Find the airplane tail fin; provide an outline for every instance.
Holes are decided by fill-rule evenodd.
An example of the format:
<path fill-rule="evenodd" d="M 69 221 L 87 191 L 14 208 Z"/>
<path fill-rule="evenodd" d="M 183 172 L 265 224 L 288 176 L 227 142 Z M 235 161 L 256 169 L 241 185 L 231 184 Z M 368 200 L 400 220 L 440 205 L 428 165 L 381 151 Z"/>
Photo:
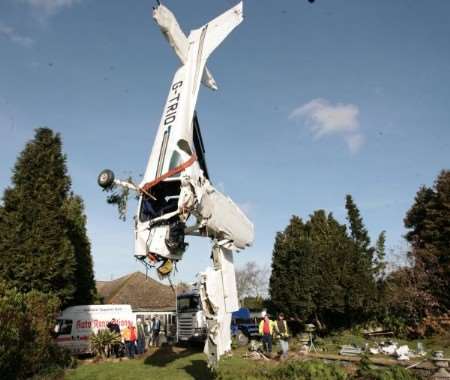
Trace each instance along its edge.
<path fill-rule="evenodd" d="M 189 46 L 188 39 L 182 30 L 174 15 L 168 8 L 161 4 L 157 4 L 159 5 L 153 9 L 153 18 L 160 28 L 162 33 L 169 43 L 184 66 L 188 58 Z M 213 90 L 217 90 L 218 88 L 216 83 L 211 73 L 207 67 L 205 67 L 202 77 L 202 83 L 207 87 Z M 225 34 L 225 38 L 229 32 Z M 241 14 L 242 12 L 242 5 L 241 7 Z M 210 24 L 215 21 L 214 19 Z"/>
<path fill-rule="evenodd" d="M 191 31 L 188 38 L 189 47 L 188 58 L 186 64 L 189 76 L 193 75 L 191 84 L 192 88 L 192 94 L 196 97 L 199 89 L 200 81 L 205 74 L 206 61 L 210 55 L 222 42 L 231 32 L 237 26 L 243 21 L 243 4 L 242 1 L 235 6 L 217 17 L 201 28 Z"/>

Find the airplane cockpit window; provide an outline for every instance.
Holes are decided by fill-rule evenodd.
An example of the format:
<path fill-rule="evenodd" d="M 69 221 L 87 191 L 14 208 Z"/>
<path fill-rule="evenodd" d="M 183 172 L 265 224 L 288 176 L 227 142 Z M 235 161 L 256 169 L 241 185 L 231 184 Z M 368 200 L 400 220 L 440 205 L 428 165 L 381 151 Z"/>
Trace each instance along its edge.
<path fill-rule="evenodd" d="M 182 164 L 182 160 L 181 156 L 177 151 L 173 151 L 172 156 L 169 163 L 169 170 L 173 169 Z M 172 176 L 173 177 L 179 177 L 181 173 L 177 173 Z"/>
<path fill-rule="evenodd" d="M 177 181 L 170 181 L 162 182 L 153 187 L 150 192 L 153 198 L 147 196 L 143 193 L 142 197 L 139 216 L 140 222 L 145 222 L 177 210 L 178 206 L 178 199 L 180 191 L 180 181 L 176 180 Z"/>

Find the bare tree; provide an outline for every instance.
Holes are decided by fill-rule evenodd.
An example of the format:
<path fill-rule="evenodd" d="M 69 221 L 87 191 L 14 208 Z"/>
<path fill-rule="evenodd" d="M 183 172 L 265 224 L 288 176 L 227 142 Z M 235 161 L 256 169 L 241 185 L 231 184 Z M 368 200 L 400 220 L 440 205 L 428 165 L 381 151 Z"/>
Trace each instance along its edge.
<path fill-rule="evenodd" d="M 247 262 L 243 267 L 236 269 L 236 280 L 239 299 L 242 300 L 247 297 L 266 298 L 268 291 L 268 285 L 270 273 L 268 266 L 260 266 L 255 262 Z"/>

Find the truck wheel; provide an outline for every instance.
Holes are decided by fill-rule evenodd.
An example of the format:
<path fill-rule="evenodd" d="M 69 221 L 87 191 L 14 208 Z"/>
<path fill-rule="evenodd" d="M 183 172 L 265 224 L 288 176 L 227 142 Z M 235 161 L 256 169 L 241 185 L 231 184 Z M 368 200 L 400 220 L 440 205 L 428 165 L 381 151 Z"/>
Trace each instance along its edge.
<path fill-rule="evenodd" d="M 241 331 L 243 330 L 238 330 L 236 335 L 236 339 L 238 346 L 242 347 L 247 345 L 249 341 L 248 337 Z"/>
<path fill-rule="evenodd" d="M 114 174 L 111 170 L 107 169 L 104 169 L 99 175 L 97 181 L 99 186 L 103 188 L 108 188 L 112 186 L 114 182 L 114 178 L 115 178 Z"/>

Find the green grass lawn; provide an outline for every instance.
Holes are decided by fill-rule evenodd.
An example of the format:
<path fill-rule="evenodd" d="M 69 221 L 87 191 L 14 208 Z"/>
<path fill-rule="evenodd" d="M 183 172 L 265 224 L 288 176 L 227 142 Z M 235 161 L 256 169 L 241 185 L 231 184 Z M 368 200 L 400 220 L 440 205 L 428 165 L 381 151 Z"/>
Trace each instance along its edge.
<path fill-rule="evenodd" d="M 134 380 L 138 379 L 173 380 L 195 379 L 204 380 L 210 380 L 214 378 L 206 363 L 206 356 L 202 353 L 201 348 L 194 349 L 168 346 L 157 350 L 153 350 L 141 358 L 116 362 L 107 361 L 98 363 L 93 363 L 82 360 L 77 368 L 66 372 L 65 380 L 117 380 Z M 247 349 L 241 348 L 233 351 L 233 356 L 222 358 L 220 362 L 219 380 L 246 380 L 266 378 L 267 371 L 278 366 L 276 362 L 253 361 L 243 357 Z M 353 334 L 349 332 L 339 334 L 319 340 L 317 346 L 328 353 L 336 353 L 342 344 L 356 344 L 362 346 L 367 342 L 362 336 Z M 444 350 L 446 356 L 450 358 L 450 342 L 448 338 L 437 337 L 421 341 L 423 342 L 429 357 L 434 350 Z M 418 341 L 406 341 L 394 339 L 401 344 L 407 344 L 413 349 Z M 299 349 L 294 338 L 291 342 L 291 352 L 295 352 Z"/>
<path fill-rule="evenodd" d="M 207 368 L 206 357 L 200 349 L 196 350 L 184 348 L 173 347 L 167 347 L 159 350 L 151 352 L 148 356 L 132 360 L 124 360 L 120 362 L 84 363 L 80 360 L 80 364 L 76 369 L 67 371 L 65 378 L 67 380 L 134 380 L 139 379 L 174 380 L 197 379 L 206 380 L 213 379 L 212 372 Z M 258 363 L 241 358 L 243 351 L 237 350 L 232 357 L 226 357 L 220 361 L 221 371 L 228 373 L 235 373 L 238 379 L 244 379 L 254 371 Z"/>

